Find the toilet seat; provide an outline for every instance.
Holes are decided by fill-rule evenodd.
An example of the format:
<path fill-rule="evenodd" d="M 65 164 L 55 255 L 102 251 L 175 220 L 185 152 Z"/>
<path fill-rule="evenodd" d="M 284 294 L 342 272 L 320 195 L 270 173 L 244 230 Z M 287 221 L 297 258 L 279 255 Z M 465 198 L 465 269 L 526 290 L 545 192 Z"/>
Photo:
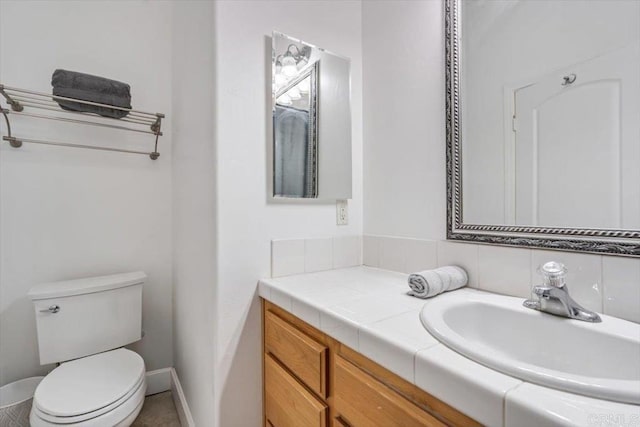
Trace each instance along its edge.
<path fill-rule="evenodd" d="M 116 425 L 133 411 L 141 409 L 146 389 L 146 382 L 144 362 L 140 356 L 134 352 L 122 348 L 82 358 L 62 364 L 45 377 L 36 390 L 34 397 L 32 411 L 32 424 L 36 421 L 42 425 L 71 425 L 81 423 L 86 426 L 98 420 L 97 425 L 106 425 L 107 418 Z"/>
<path fill-rule="evenodd" d="M 69 424 L 77 423 L 91 419 L 112 411 L 124 403 L 134 395 L 144 383 L 144 378 L 142 378 L 134 389 L 130 390 L 126 395 L 111 404 L 96 411 L 81 414 L 74 416 L 56 416 L 43 411 L 36 405 L 33 406 L 40 418 L 51 423 L 60 424 L 60 423 Z"/>
<path fill-rule="evenodd" d="M 131 397 L 123 402 L 118 406 L 100 415 L 96 415 L 96 413 L 88 414 L 83 421 L 73 421 L 64 417 L 54 417 L 46 420 L 47 415 L 38 410 L 34 405 L 30 415 L 30 423 L 31 427 L 102 427 L 110 426 L 117 427 L 129 427 L 133 422 L 141 410 L 144 403 L 146 388 L 146 381 L 144 381 Z"/>

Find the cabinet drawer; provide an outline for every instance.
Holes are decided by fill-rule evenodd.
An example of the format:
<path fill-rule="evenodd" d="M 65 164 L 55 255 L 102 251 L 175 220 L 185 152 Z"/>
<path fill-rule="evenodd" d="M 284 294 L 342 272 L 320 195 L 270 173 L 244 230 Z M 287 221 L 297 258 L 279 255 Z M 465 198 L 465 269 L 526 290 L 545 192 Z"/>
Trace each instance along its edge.
<path fill-rule="evenodd" d="M 334 387 L 334 400 L 336 412 L 350 425 L 354 427 L 369 426 L 392 427 L 444 426 L 444 424 L 417 406 L 340 356 L 335 356 Z"/>
<path fill-rule="evenodd" d="M 275 357 L 312 390 L 322 397 L 326 397 L 326 383 L 327 347 L 317 342 L 270 311 L 265 311 L 265 351 Z"/>
<path fill-rule="evenodd" d="M 326 427 L 327 411 L 327 406 L 309 392 L 290 375 L 270 356 L 265 356 L 265 414 L 267 421 L 267 425 L 275 427 Z"/>

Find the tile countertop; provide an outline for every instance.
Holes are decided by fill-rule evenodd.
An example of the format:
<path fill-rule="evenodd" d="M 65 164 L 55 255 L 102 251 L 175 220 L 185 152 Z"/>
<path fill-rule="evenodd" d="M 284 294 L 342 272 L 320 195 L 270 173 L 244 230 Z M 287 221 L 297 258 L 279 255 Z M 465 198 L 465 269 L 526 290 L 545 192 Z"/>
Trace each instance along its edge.
<path fill-rule="evenodd" d="M 407 275 L 368 267 L 354 267 L 263 280 L 259 281 L 259 293 L 261 297 L 279 306 L 320 330 L 345 344 L 476 420 L 488 426 L 522 427 L 561 426 L 640 426 L 640 406 L 604 401 L 534 385 L 495 371 L 462 356 L 442 344 L 429 334 L 420 321 L 419 312 L 430 301 L 407 296 Z M 453 292 L 477 293 L 482 291 L 465 288 Z"/>

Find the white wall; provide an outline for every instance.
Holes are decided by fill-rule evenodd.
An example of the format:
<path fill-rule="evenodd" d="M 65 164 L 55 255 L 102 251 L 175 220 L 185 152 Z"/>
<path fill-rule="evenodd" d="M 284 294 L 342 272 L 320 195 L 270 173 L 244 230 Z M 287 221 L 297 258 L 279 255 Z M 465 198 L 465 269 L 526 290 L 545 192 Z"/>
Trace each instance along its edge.
<path fill-rule="evenodd" d="M 216 225 L 215 200 L 214 89 L 214 59 L 213 2 L 172 2 L 173 22 L 173 77 L 172 81 L 173 105 L 173 241 L 174 351 L 175 367 L 196 426 L 212 426 L 214 417 L 214 368 L 215 276 L 216 254 L 215 249 Z"/>
<path fill-rule="evenodd" d="M 144 156 L 108 152 L 27 145 L 15 150 L 3 142 L 0 147 L 0 384 L 44 372 L 39 365 L 33 309 L 26 295 L 32 285 L 43 282 L 144 269 L 149 276 L 144 288 L 143 326 L 147 335 L 133 347 L 142 354 L 149 370 L 172 365 L 171 250 L 171 127 L 168 119 L 163 126 L 165 134 L 160 141 L 161 157 L 155 162 Z M 7 85 L 49 92 L 52 72 L 59 67 L 107 76 L 131 84 L 134 108 L 171 115 L 171 95 L 170 18 L 171 4 L 159 2 L 83 2 L 49 1 L 40 2 L 2 1 L 0 5 L 0 81 Z M 54 140 L 144 148 L 151 147 L 152 137 L 84 126 L 76 126 L 16 117 L 12 124 L 15 135 L 40 136 Z"/>
<path fill-rule="evenodd" d="M 443 209 L 445 199 L 444 58 L 442 0 L 423 1 L 364 1 L 362 7 L 363 16 L 364 122 L 364 173 L 365 191 L 364 226 L 366 234 L 376 234 L 439 239 L 445 237 L 445 213 Z"/>
<path fill-rule="evenodd" d="M 359 1 L 316 1 L 312 2 L 264 1 L 229 1 L 216 3 L 216 93 L 217 193 L 218 259 L 216 325 L 216 404 L 219 409 L 218 424 L 222 426 L 257 426 L 261 424 L 261 338 L 259 301 L 257 295 L 257 280 L 270 274 L 270 239 L 277 238 L 315 237 L 362 234 L 362 75 L 361 46 L 361 5 Z M 310 43 L 351 58 L 352 83 L 353 199 L 349 201 L 350 222 L 348 226 L 335 226 L 335 203 L 269 203 L 267 189 L 267 146 L 269 137 L 271 33 L 274 29 Z"/>

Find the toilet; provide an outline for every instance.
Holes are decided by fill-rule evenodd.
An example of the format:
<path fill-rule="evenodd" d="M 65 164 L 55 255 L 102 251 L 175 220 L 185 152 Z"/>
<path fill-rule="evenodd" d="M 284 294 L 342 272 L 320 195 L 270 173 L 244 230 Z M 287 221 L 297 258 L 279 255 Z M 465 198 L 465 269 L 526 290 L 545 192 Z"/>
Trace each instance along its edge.
<path fill-rule="evenodd" d="M 131 425 L 139 413 L 144 402 L 146 387 L 145 363 L 140 355 L 122 347 L 141 339 L 142 287 L 147 275 L 143 271 L 43 284 L 35 286 L 28 293 L 34 305 L 38 340 L 40 364 L 60 363 L 36 387 L 30 417 L 30 424 L 34 427 L 68 426 L 105 427 L 112 426 L 127 427 Z"/>

